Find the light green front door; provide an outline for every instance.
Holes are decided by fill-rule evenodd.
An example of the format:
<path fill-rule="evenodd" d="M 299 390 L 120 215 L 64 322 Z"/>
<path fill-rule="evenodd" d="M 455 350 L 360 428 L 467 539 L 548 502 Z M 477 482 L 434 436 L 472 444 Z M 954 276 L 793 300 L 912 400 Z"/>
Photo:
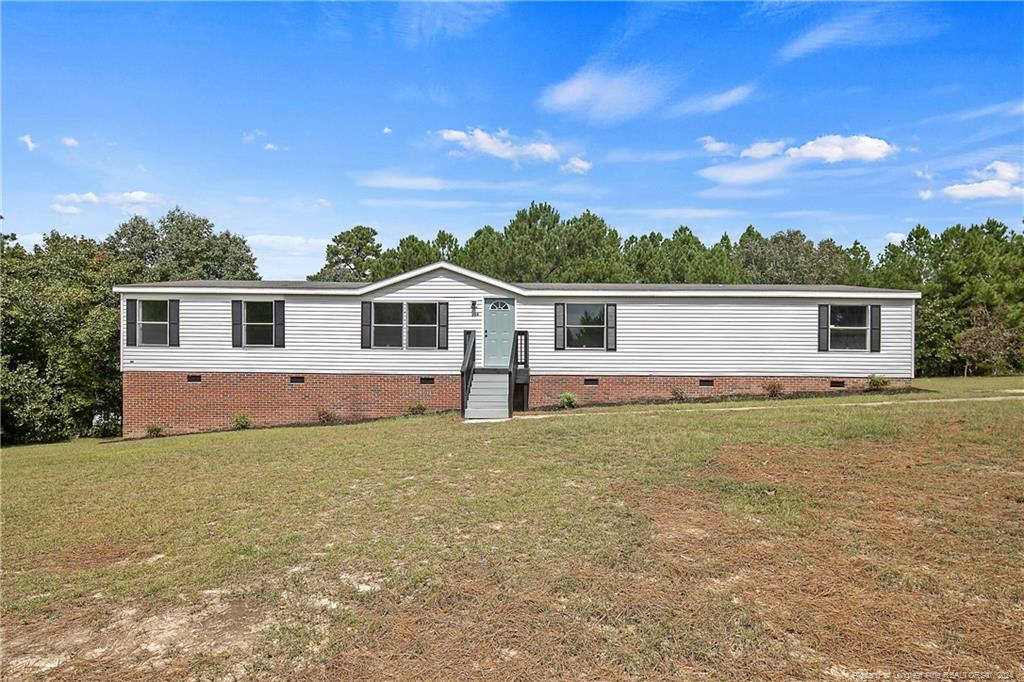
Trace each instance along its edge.
<path fill-rule="evenodd" d="M 509 361 L 515 329 L 515 299 L 509 298 L 484 298 L 484 367 L 507 367 Z"/>

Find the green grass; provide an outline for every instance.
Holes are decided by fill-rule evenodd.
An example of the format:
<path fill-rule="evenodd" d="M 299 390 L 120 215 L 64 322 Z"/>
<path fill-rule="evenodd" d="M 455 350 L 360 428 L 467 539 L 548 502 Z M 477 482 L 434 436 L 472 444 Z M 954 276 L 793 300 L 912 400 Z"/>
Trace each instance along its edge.
<path fill-rule="evenodd" d="M 62 444 L 6 448 L 2 456 L 4 670 L 25 675 L 41 652 L 65 652 L 69 658 L 48 672 L 210 677 L 225 674 L 283 673 L 296 666 L 334 677 L 499 676 L 643 677 L 703 673 L 714 677 L 815 676 L 831 664 L 880 666 L 912 656 L 897 647 L 879 659 L 817 641 L 814 655 L 794 643 L 802 625 L 786 625 L 782 602 L 766 602 L 775 586 L 792 594 L 819 577 L 818 568 L 836 560 L 884 604 L 910 591 L 939 601 L 965 586 L 991 601 L 984 617 L 1006 623 L 1023 598 L 1013 579 L 1024 567 L 1022 401 L 910 404 L 923 398 L 1009 396 L 1024 380 L 1013 378 L 918 381 L 928 393 L 847 395 L 816 399 L 584 409 L 541 419 L 468 425 L 451 416 L 414 416 L 356 425 L 242 431 L 126 442 L 85 440 Z M 962 647 L 934 653 L 931 660 L 962 663 L 977 655 L 997 666 L 1007 657 Z M 147 623 L 174 620 L 174 645 L 149 641 Z M 898 406 L 840 407 L 836 402 L 898 400 Z M 922 535 L 906 539 L 896 517 Z M 771 407 L 729 413 L 720 407 Z"/>

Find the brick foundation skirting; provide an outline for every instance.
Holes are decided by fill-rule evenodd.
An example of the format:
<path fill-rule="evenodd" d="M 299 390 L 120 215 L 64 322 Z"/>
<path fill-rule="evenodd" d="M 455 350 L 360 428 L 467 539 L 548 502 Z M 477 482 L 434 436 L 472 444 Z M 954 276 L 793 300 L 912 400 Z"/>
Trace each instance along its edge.
<path fill-rule="evenodd" d="M 777 382 L 783 394 L 806 394 L 864 390 L 867 386 L 867 378 L 833 377 L 756 376 L 673 376 L 531 375 L 528 406 L 532 409 L 559 405 L 559 396 L 564 393 L 573 393 L 581 405 L 598 404 L 612 404 L 679 399 L 694 400 L 741 395 L 764 395 L 769 393 L 768 386 Z M 903 388 L 910 386 L 910 379 L 890 379 L 889 388 Z M 584 382 L 597 380 L 597 385 Z M 843 386 L 832 386 L 841 381 Z"/>
<path fill-rule="evenodd" d="M 421 404 L 429 411 L 457 410 L 460 406 L 460 375 L 304 374 L 221 372 L 159 372 L 137 371 L 123 373 L 123 433 L 126 438 L 144 437 L 150 425 L 161 425 L 163 435 L 231 429 L 236 415 L 246 415 L 254 428 L 285 425 L 319 423 L 321 411 L 330 412 L 337 421 L 354 421 L 407 414 L 411 406 Z M 421 377 L 432 377 L 434 384 L 421 384 Z M 303 383 L 292 383 L 292 377 L 303 377 Z M 200 377 L 200 381 L 188 381 L 189 376 Z"/>
<path fill-rule="evenodd" d="M 136 371 L 123 373 L 123 433 L 126 438 L 144 437 L 149 426 L 160 426 L 164 435 L 231 429 L 236 415 L 246 415 L 254 427 L 319 423 L 321 413 L 329 413 L 336 421 L 354 421 L 407 414 L 412 406 L 422 404 L 428 412 L 460 409 L 460 375 L 357 374 L 303 374 L 224 372 L 189 373 Z M 611 404 L 678 399 L 696 399 L 738 395 L 765 395 L 770 383 L 778 382 L 783 394 L 864 390 L 867 379 L 846 377 L 688 376 L 531 375 L 529 390 L 529 408 L 558 406 L 561 393 L 573 393 L 582 405 Z M 910 379 L 890 379 L 889 388 L 909 387 Z M 421 377 L 433 378 L 433 383 L 421 383 Z M 302 383 L 293 382 L 293 377 L 303 377 Z"/>

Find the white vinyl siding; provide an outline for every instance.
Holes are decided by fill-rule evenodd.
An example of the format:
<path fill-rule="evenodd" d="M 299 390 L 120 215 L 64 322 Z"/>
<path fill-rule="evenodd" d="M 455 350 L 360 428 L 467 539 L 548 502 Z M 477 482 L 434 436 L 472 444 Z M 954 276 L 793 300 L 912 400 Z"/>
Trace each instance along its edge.
<path fill-rule="evenodd" d="M 274 296 L 286 299 L 288 347 L 231 347 L 231 300 L 245 297 L 237 294 L 174 294 L 180 300 L 180 348 L 149 346 L 122 347 L 122 369 L 185 372 L 250 371 L 310 373 L 457 374 L 461 366 L 464 329 L 477 330 L 477 366 L 483 366 L 483 297 L 516 298 L 516 329 L 529 331 L 531 374 L 642 375 L 755 375 L 863 377 L 873 373 L 896 378 L 913 376 L 913 300 L 905 299 L 762 298 L 657 298 L 596 296 L 569 300 L 564 297 L 523 296 L 450 272 L 433 272 L 362 297 L 336 294 Z M 361 304 L 366 301 L 449 303 L 449 348 L 360 348 Z M 817 352 L 818 304 L 881 304 L 881 353 Z M 554 351 L 554 302 L 617 304 L 617 351 Z M 477 316 L 471 316 L 472 301 L 477 301 Z M 123 298 L 143 298 L 134 294 L 122 294 Z"/>

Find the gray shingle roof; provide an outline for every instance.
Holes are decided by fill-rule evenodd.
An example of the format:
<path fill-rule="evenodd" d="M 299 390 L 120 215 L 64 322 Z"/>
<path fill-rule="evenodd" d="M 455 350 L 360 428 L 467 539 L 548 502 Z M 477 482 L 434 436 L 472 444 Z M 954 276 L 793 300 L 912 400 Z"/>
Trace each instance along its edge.
<path fill-rule="evenodd" d="M 366 285 L 366 282 L 331 282 L 296 280 L 181 280 L 179 281 L 168 281 L 126 284 L 122 288 L 135 288 L 142 289 L 155 287 L 178 288 L 228 288 L 251 289 L 313 289 L 336 290 L 355 289 Z"/>
<path fill-rule="evenodd" d="M 817 291 L 878 293 L 903 293 L 903 290 L 843 285 L 805 284 L 777 284 L 773 285 L 757 284 L 679 284 L 621 283 L 518 283 L 513 286 L 531 290 L 579 290 L 654 291 L 677 291 L 681 292 L 696 291 Z"/>

